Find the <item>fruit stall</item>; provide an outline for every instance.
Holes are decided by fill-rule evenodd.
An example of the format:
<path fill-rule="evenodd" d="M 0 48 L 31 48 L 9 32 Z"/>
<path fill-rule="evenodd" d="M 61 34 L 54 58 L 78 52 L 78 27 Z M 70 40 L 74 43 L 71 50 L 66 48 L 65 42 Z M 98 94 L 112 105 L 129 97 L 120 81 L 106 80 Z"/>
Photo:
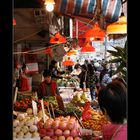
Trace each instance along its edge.
<path fill-rule="evenodd" d="M 61 88 L 60 96 L 62 96 L 62 104 L 60 104 L 57 98 L 53 96 L 47 97 L 45 97 L 41 100 L 37 100 L 37 98 L 35 98 L 35 94 L 33 94 L 30 98 L 26 96 L 22 97 L 21 97 L 19 93 L 17 100 L 14 104 L 14 109 L 13 116 L 14 114 L 13 125 L 13 136 L 14 140 L 70 140 L 88 140 L 86 139 L 94 140 L 98 140 L 102 139 L 102 126 L 105 124 L 110 123 L 98 108 L 94 109 L 91 107 L 92 103 L 90 99 L 89 92 L 81 91 L 83 90 L 78 91 L 74 91 L 74 88 L 67 87 L 63 88 L 61 86 L 60 90 Z M 71 93 L 71 96 L 68 101 L 64 95 L 65 93 L 68 97 L 68 89 Z"/>

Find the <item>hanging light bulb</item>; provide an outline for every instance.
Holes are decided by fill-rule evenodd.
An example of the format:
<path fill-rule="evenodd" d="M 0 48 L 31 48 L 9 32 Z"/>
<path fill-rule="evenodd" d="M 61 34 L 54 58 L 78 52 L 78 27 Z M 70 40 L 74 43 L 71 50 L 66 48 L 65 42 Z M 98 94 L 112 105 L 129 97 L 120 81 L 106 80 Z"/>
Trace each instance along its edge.
<path fill-rule="evenodd" d="M 54 4 L 55 4 L 54 0 L 45 0 L 45 3 L 46 9 L 48 12 L 52 12 L 54 9 Z"/>

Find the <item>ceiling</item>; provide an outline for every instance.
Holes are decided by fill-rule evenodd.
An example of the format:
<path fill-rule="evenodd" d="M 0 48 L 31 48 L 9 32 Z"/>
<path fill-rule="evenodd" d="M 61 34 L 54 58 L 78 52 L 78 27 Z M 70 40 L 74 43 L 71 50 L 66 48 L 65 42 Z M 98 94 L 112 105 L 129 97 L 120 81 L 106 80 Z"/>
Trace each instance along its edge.
<path fill-rule="evenodd" d="M 43 1 L 41 0 L 14 0 L 14 8 L 39 8 L 43 7 Z"/>

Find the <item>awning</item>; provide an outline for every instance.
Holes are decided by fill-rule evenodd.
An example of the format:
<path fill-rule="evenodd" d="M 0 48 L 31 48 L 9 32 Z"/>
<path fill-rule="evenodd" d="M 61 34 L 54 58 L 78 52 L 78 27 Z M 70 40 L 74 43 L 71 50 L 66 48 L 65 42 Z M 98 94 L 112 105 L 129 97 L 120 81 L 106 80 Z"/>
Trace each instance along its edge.
<path fill-rule="evenodd" d="M 92 19 L 95 15 L 98 9 L 96 0 L 55 0 L 56 4 L 55 8 L 55 12 L 61 14 L 71 15 L 75 15 L 83 17 L 90 18 Z M 117 21 L 119 16 L 120 16 L 121 10 L 121 0 L 102 0 L 101 8 L 102 14 L 105 18 L 106 22 L 112 23 L 113 22 Z"/>

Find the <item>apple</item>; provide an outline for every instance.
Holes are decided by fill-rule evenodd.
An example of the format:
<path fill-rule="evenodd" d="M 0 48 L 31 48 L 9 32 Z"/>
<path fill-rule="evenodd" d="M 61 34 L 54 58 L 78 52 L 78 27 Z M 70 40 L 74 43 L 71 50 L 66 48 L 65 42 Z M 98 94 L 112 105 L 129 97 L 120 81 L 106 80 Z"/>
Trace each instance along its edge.
<path fill-rule="evenodd" d="M 65 140 L 65 137 L 64 136 L 60 136 L 59 135 L 58 140 Z"/>
<path fill-rule="evenodd" d="M 62 136 L 62 132 L 63 133 L 61 129 L 56 129 L 55 131 L 55 135 L 58 136 Z"/>
<path fill-rule="evenodd" d="M 52 137 L 50 136 L 54 136 L 54 129 L 53 129 L 49 128 L 51 129 L 46 129 L 46 135 Z"/>
<path fill-rule="evenodd" d="M 70 136 L 69 137 L 68 136 L 66 140 L 73 140 L 73 138 L 74 137 Z"/>
<path fill-rule="evenodd" d="M 39 130 L 40 137 L 45 137 L 46 135 L 46 129 L 43 128 Z"/>
<path fill-rule="evenodd" d="M 50 136 L 46 136 L 42 138 L 44 139 L 42 140 L 51 140 Z"/>

